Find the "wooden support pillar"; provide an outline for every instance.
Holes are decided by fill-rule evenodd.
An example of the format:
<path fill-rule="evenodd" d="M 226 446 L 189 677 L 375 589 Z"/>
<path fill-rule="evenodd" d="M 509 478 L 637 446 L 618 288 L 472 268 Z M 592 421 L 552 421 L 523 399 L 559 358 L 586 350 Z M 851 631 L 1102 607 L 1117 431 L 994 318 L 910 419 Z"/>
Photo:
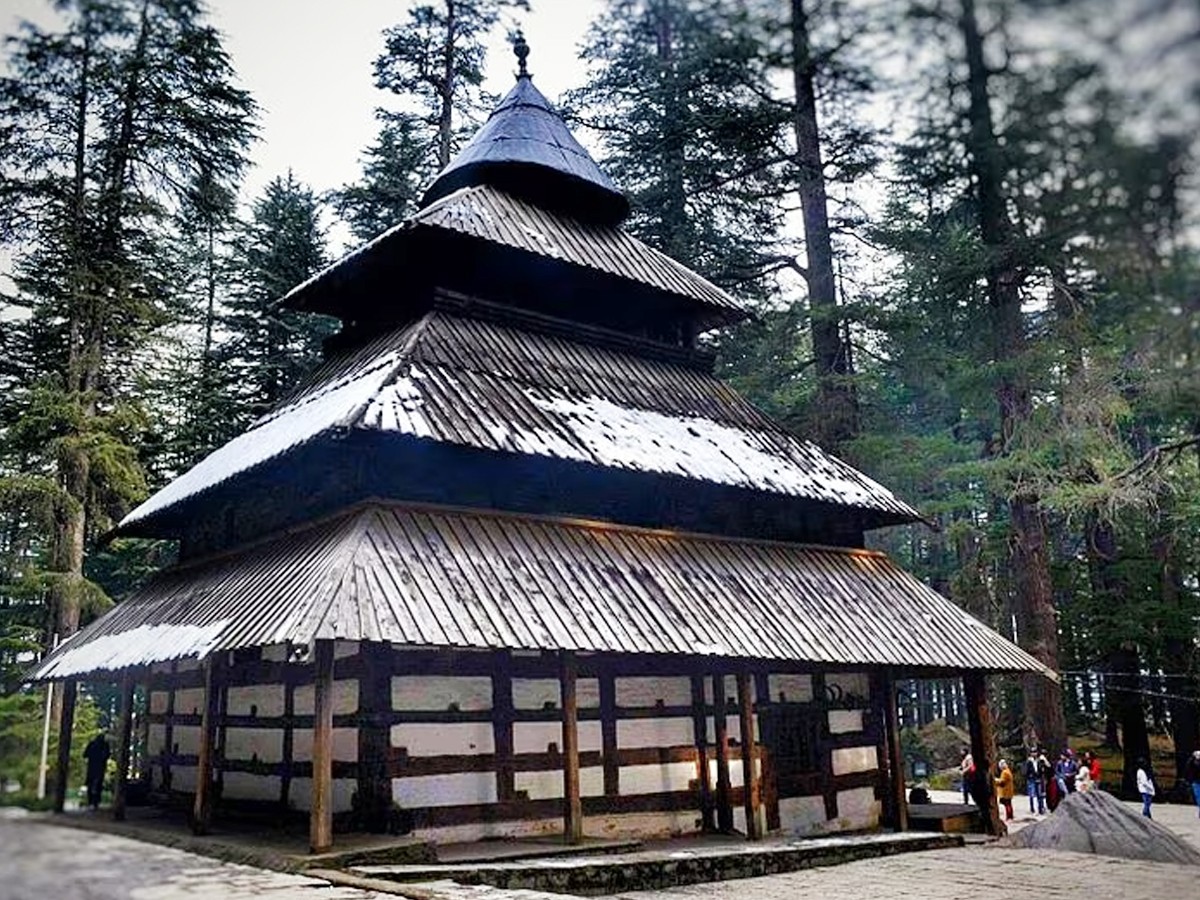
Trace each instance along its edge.
<path fill-rule="evenodd" d="M 69 771 L 70 767 L 72 734 L 77 691 L 77 683 L 73 680 L 68 680 L 62 683 L 61 698 L 61 712 L 57 751 L 56 770 L 54 785 L 53 810 L 57 813 L 63 813 L 69 782 Z"/>
<path fill-rule="evenodd" d="M 618 746 L 615 674 L 610 670 L 606 669 L 599 673 L 599 696 L 601 723 L 603 778 L 604 793 L 606 797 L 619 797 L 620 764 Z"/>
<path fill-rule="evenodd" d="M 174 725 L 178 664 L 172 661 L 165 684 L 167 691 L 167 702 L 164 729 L 164 744 L 161 757 L 163 790 L 169 795 L 171 790 L 173 777 L 172 768 L 172 760 L 175 752 L 174 747 Z"/>
<path fill-rule="evenodd" d="M 371 642 L 361 642 L 359 650 L 360 669 L 358 699 L 359 716 L 357 778 L 355 801 L 357 826 L 366 832 L 379 834 L 387 832 L 389 813 L 392 803 L 391 779 L 389 770 L 391 695 L 391 649 L 387 645 Z"/>
<path fill-rule="evenodd" d="M 580 788 L 578 725 L 578 710 L 576 686 L 577 674 L 577 663 L 574 653 L 565 650 L 561 657 L 562 731 L 564 789 L 564 836 L 567 844 L 579 844 L 583 836 Z"/>
<path fill-rule="evenodd" d="M 494 656 L 492 679 L 493 700 L 492 704 L 493 736 L 497 784 L 497 797 L 502 804 L 513 800 L 515 793 L 514 738 L 514 722 L 515 716 L 512 673 L 512 659 L 510 651 L 498 651 Z"/>
<path fill-rule="evenodd" d="M 202 710 L 197 761 L 196 785 L 191 826 L 194 833 L 200 835 L 207 834 L 211 826 L 213 802 L 213 768 L 216 731 L 220 708 L 220 674 L 221 664 L 219 656 L 211 656 L 204 660 L 204 704 Z"/>
<path fill-rule="evenodd" d="M 736 676 L 740 719 L 744 809 L 746 818 L 746 835 L 751 840 L 761 840 L 762 830 L 759 818 L 760 797 L 761 789 L 755 761 L 755 744 L 754 705 L 751 676 L 747 671 L 739 671 Z"/>
<path fill-rule="evenodd" d="M 697 751 L 702 831 L 711 832 L 715 830 L 713 793 L 709 761 L 710 756 L 708 742 L 707 719 L 707 706 L 705 702 L 704 677 L 698 674 L 691 676 L 691 685 L 694 743 Z"/>
<path fill-rule="evenodd" d="M 1001 837 L 1008 832 L 1000 815 L 993 783 L 993 767 L 996 763 L 995 740 L 991 715 L 987 700 L 986 679 L 982 673 L 972 672 L 964 675 L 963 679 L 971 740 L 971 751 L 976 770 L 972 794 L 980 808 L 984 833 Z"/>
<path fill-rule="evenodd" d="M 123 821 L 126 816 L 127 789 L 131 755 L 132 733 L 131 729 L 135 683 L 132 672 L 127 672 L 121 679 L 120 686 L 116 756 L 116 775 L 114 783 L 112 806 L 113 819 Z"/>
<path fill-rule="evenodd" d="M 280 782 L 280 805 L 284 814 L 291 809 L 290 794 L 294 770 L 295 696 L 298 667 L 291 660 L 291 648 L 289 644 L 287 662 L 283 670 L 284 684 L 284 725 L 282 737 L 282 772 Z"/>
<path fill-rule="evenodd" d="M 898 700 L 894 675 L 885 671 L 875 680 L 879 685 L 880 696 L 877 700 L 883 719 L 883 726 L 886 754 L 888 782 L 886 788 L 885 808 L 888 824 L 898 831 L 908 831 L 908 818 L 905 777 L 898 712 Z"/>
<path fill-rule="evenodd" d="M 724 673 L 715 671 L 712 676 L 715 749 L 717 756 L 717 786 L 716 797 L 717 829 L 722 832 L 729 832 L 733 830 L 733 814 L 731 800 L 731 791 L 729 761 L 729 748 L 726 716 L 727 712 Z"/>
<path fill-rule="evenodd" d="M 329 640 L 316 640 L 314 648 L 314 707 L 312 763 L 312 792 L 310 818 L 310 849 L 312 853 L 327 853 L 333 846 L 332 816 L 333 812 L 332 771 L 334 641 Z"/>

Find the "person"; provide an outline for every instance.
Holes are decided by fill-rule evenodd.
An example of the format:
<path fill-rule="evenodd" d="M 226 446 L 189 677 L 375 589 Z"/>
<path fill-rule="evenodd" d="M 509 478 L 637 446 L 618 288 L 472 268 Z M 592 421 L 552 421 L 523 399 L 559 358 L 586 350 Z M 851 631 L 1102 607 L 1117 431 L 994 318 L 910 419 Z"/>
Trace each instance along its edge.
<path fill-rule="evenodd" d="M 1066 779 L 1067 767 L 1067 758 L 1065 749 L 1060 755 L 1054 767 L 1054 778 L 1057 790 L 1057 794 L 1060 801 L 1068 794 Z"/>
<path fill-rule="evenodd" d="M 107 765 L 110 755 L 110 747 L 102 731 L 96 735 L 86 746 L 83 754 L 86 761 L 86 785 L 88 805 L 93 809 L 97 809 L 100 803 L 103 789 L 103 783 Z"/>
<path fill-rule="evenodd" d="M 1013 808 L 1014 784 L 1013 775 L 1006 760 L 1001 759 L 998 765 L 999 776 L 994 779 L 997 791 L 997 797 L 999 801 L 1005 808 L 1005 819 L 1010 820 L 1014 819 Z"/>
<path fill-rule="evenodd" d="M 1089 750 L 1088 757 L 1088 762 L 1089 774 L 1092 788 L 1098 790 L 1101 788 L 1102 774 L 1102 767 L 1099 757 L 1093 752 Z"/>
<path fill-rule="evenodd" d="M 1143 800 L 1143 816 L 1152 819 L 1151 807 L 1156 793 L 1155 788 L 1152 769 L 1146 759 L 1142 758 L 1138 762 L 1138 766 L 1136 774 L 1137 788 Z"/>
<path fill-rule="evenodd" d="M 1024 769 L 1025 783 L 1031 814 L 1045 814 L 1045 787 L 1046 769 L 1042 767 L 1045 761 L 1043 755 L 1035 748 L 1030 747 Z"/>
<path fill-rule="evenodd" d="M 1090 791 L 1093 787 L 1090 772 L 1090 768 L 1086 764 L 1080 766 L 1078 773 L 1075 780 L 1075 790 L 1082 793 Z"/>
<path fill-rule="evenodd" d="M 975 773 L 975 767 L 972 755 L 968 747 L 963 747 L 960 765 L 960 770 L 962 778 L 962 785 L 963 801 L 965 805 L 971 803 L 971 782 L 973 781 Z"/>
<path fill-rule="evenodd" d="M 1186 765 L 1184 774 L 1187 781 L 1190 785 L 1198 810 L 1198 814 L 1200 814 L 1200 748 L 1193 752 Z"/>

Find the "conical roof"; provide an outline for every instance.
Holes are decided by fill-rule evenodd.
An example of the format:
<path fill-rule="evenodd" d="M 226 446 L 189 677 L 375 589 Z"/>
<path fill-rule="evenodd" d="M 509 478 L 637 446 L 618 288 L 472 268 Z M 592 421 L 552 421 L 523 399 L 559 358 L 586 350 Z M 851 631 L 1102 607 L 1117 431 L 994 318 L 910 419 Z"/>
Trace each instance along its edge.
<path fill-rule="evenodd" d="M 629 213 L 629 203 L 572 134 L 558 112 L 533 84 L 531 75 L 525 71 L 523 54 L 517 52 L 522 66 L 517 82 L 465 148 L 445 168 L 427 190 L 422 200 L 422 208 L 464 187 L 489 184 L 536 203 L 567 212 L 580 219 L 616 224 Z"/>

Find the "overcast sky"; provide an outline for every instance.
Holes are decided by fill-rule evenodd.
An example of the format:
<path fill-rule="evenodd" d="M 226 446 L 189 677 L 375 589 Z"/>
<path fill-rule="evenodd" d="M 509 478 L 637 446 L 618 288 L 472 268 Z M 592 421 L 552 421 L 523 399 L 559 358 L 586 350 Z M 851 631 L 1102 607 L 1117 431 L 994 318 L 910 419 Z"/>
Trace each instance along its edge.
<path fill-rule="evenodd" d="M 299 179 L 322 191 L 356 179 L 359 155 L 375 136 L 374 108 L 388 103 L 389 95 L 374 88 L 371 65 L 382 49 L 382 30 L 403 20 L 413 0 L 208 0 L 213 22 L 226 34 L 226 45 L 242 84 L 261 106 L 260 139 L 250 152 L 255 166 L 247 179 L 246 196 L 253 196 L 265 182 L 291 168 Z M 497 28 L 487 66 L 487 89 L 502 94 L 512 86 L 516 63 L 505 41 L 506 25 L 520 24 L 532 49 L 528 65 L 540 89 L 552 99 L 583 82 L 585 70 L 577 55 L 584 33 L 601 6 L 600 0 L 532 0 L 533 12 L 520 14 Z M 51 20 L 50 0 L 0 0 L 0 30 L 11 35 L 22 17 L 45 25 Z"/>

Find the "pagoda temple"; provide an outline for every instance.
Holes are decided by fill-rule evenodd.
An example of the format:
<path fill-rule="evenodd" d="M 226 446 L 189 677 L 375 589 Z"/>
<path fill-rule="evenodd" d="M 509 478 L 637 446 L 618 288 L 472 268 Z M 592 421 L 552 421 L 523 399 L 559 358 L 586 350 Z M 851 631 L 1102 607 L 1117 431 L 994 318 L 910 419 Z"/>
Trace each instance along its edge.
<path fill-rule="evenodd" d="M 658 836 L 711 830 L 808 834 L 905 824 L 894 680 L 903 677 L 963 677 L 971 710 L 976 761 L 985 766 L 989 743 L 984 675 L 1043 670 L 1037 661 L 864 544 L 867 530 L 920 521 L 920 514 L 880 484 L 772 421 L 713 375 L 713 359 L 696 337 L 748 316 L 740 300 L 622 230 L 628 204 L 531 81 L 521 45 L 518 81 L 470 143 L 430 186 L 415 214 L 288 293 L 286 306 L 342 320 L 322 365 L 269 414 L 148 499 L 121 522 L 116 533 L 179 540 L 179 561 L 46 658 L 30 677 L 65 684 L 57 805 L 62 809 L 76 682 L 115 681 L 123 686 L 115 815 L 125 814 L 131 700 L 138 685 L 148 695 L 148 748 L 153 792 L 189 807 L 195 828 L 250 807 L 308 817 L 313 850 L 330 848 L 335 830 L 403 830 L 438 841 L 547 834 Z"/>

